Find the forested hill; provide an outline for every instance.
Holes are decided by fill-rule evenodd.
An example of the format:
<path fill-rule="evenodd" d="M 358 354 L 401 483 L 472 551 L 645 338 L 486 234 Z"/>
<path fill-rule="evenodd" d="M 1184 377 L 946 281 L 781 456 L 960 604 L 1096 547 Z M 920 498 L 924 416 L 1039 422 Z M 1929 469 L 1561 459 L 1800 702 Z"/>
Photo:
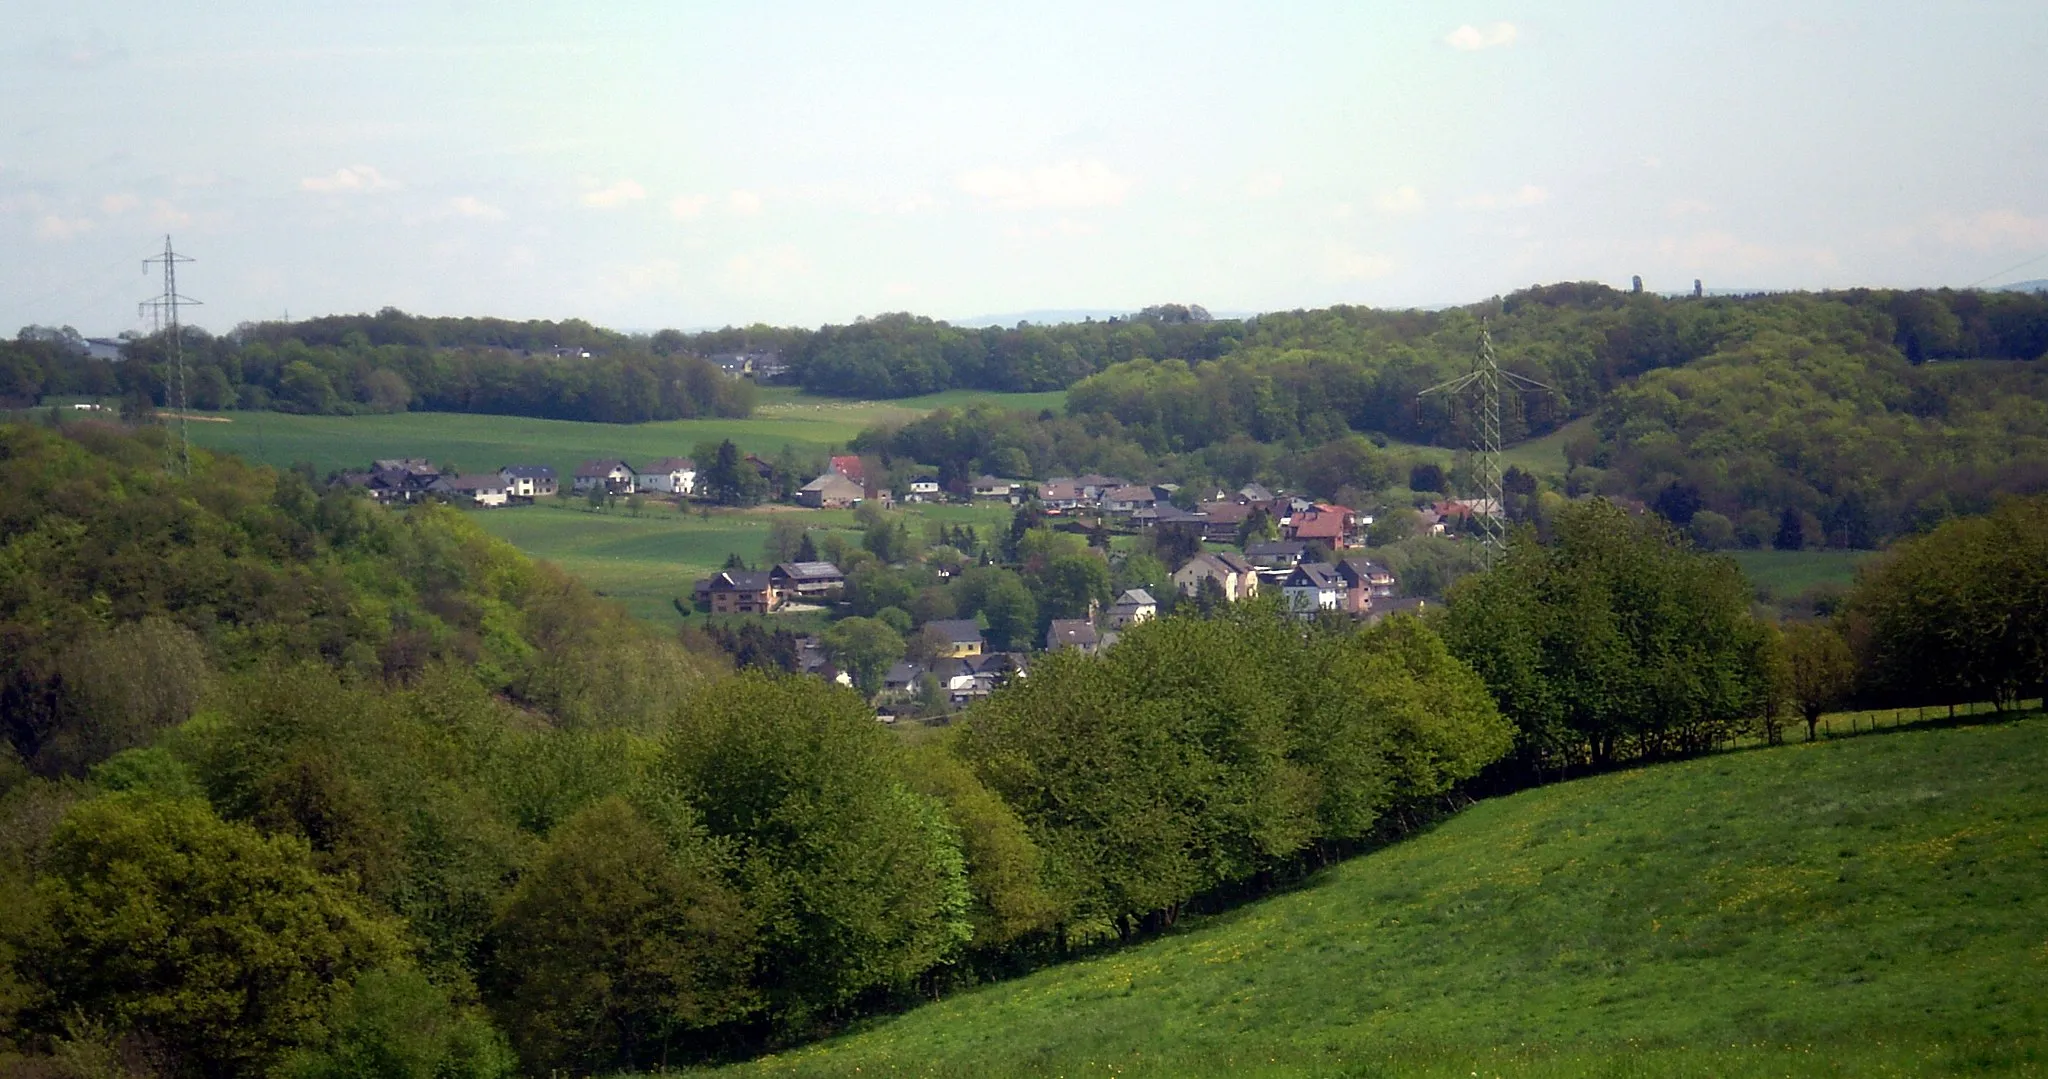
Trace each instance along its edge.
<path fill-rule="evenodd" d="M 11 751 L 40 773 L 76 773 L 184 719 L 216 678 L 269 666 L 311 663 L 359 680 L 405 682 L 437 668 L 457 668 L 482 688 L 567 724 L 658 712 L 691 676 L 692 658 L 551 567 L 537 565 L 451 510 L 425 506 L 399 516 L 345 493 L 316 491 L 304 478 L 197 451 L 189 478 L 166 475 L 160 430 L 131 433 L 97 423 L 70 423 L 60 432 L 21 423 L 0 426 L 0 725 Z"/>

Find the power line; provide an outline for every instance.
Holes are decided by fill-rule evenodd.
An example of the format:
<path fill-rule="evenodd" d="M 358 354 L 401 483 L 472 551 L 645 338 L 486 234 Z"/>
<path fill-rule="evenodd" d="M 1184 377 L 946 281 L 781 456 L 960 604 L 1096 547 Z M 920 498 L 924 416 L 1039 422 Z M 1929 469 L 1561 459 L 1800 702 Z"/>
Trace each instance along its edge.
<path fill-rule="evenodd" d="M 1974 288 L 1985 283 L 2027 267 L 2048 258 L 2048 252 L 2044 252 L 2015 265 L 1999 271 L 1964 286 L 1965 289 Z"/>
<path fill-rule="evenodd" d="M 1421 391 L 1417 397 L 1440 395 L 1454 402 L 1469 395 L 1477 407 L 1479 424 L 1474 439 L 1481 498 L 1473 516 L 1481 532 L 1483 562 L 1490 569 L 1506 549 L 1505 496 L 1501 466 L 1501 418 L 1510 401 L 1519 405 L 1523 393 L 1531 391 L 1555 392 L 1551 386 L 1500 368 L 1486 324 L 1482 320 L 1477 361 L 1472 371 Z"/>
<path fill-rule="evenodd" d="M 182 331 L 179 311 L 180 305 L 197 305 L 201 302 L 179 295 L 176 282 L 176 265 L 182 262 L 188 263 L 196 260 L 177 254 L 173 249 L 171 237 L 166 234 L 163 255 L 143 260 L 143 271 L 148 274 L 151 264 L 161 264 L 163 287 L 161 295 L 138 305 L 139 311 L 151 312 L 167 332 L 166 339 L 174 372 L 171 400 L 177 422 L 178 440 L 177 471 L 187 475 L 190 471 L 189 435 L 187 414 L 186 368 L 182 352 Z"/>

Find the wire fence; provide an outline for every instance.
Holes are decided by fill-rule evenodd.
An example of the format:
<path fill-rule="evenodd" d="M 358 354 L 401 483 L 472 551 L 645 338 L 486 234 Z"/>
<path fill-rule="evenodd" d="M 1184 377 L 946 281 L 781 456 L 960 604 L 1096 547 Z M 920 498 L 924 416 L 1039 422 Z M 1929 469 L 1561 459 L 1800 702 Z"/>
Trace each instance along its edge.
<path fill-rule="evenodd" d="M 2041 698 L 2008 703 L 2002 712 L 1990 701 L 1831 713 L 1821 717 L 1815 729 L 1815 738 L 1834 739 L 1908 727 L 1990 716 L 2012 716 L 2043 708 Z M 1804 722 L 1794 718 L 1787 725 L 1787 741 L 1804 739 L 1806 731 Z"/>

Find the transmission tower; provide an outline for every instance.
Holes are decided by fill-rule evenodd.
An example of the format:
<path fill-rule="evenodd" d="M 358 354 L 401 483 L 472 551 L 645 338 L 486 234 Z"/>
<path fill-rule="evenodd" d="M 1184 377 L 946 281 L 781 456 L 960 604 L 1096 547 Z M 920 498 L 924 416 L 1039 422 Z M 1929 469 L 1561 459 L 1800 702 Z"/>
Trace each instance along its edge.
<path fill-rule="evenodd" d="M 1473 438 L 1480 493 L 1479 505 L 1473 515 L 1480 529 L 1484 564 L 1490 569 L 1505 551 L 1507 528 L 1502 471 L 1500 466 L 1501 422 L 1504 411 L 1520 405 L 1522 393 L 1532 391 L 1555 392 L 1551 386 L 1500 368 L 1487 327 L 1482 321 L 1477 362 L 1469 373 L 1422 390 L 1418 397 L 1440 395 L 1455 402 L 1470 398 L 1478 420 Z"/>
<path fill-rule="evenodd" d="M 173 371 L 173 379 L 168 396 L 177 421 L 176 471 L 190 474 L 189 436 L 187 418 L 186 367 L 182 354 L 182 334 L 179 310 L 182 305 L 199 305 L 200 301 L 182 296 L 176 289 L 176 264 L 196 261 L 174 251 L 171 238 L 167 233 L 162 255 L 143 260 L 143 271 L 147 275 L 152 265 L 160 264 L 163 284 L 161 294 L 153 299 L 142 301 L 138 310 L 152 314 L 156 325 L 166 332 L 165 338 Z"/>

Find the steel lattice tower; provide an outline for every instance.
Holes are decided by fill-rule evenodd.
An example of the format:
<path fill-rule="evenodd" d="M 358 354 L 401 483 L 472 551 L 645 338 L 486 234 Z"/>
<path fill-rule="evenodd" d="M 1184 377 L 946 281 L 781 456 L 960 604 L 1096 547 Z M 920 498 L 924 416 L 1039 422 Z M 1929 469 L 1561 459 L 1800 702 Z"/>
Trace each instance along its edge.
<path fill-rule="evenodd" d="M 1478 422 L 1473 440 L 1481 503 L 1473 515 L 1480 529 L 1484 563 L 1491 569 L 1506 549 L 1507 524 L 1502 471 L 1500 464 L 1502 419 L 1511 402 L 1519 406 L 1521 394 L 1530 391 L 1555 392 L 1548 385 L 1500 368 L 1488 329 L 1482 321 L 1477 362 L 1469 373 L 1422 390 L 1418 397 L 1440 395 L 1454 402 L 1469 397 L 1474 405 Z"/>
<path fill-rule="evenodd" d="M 176 419 L 178 440 L 176 470 L 188 474 L 190 470 L 189 436 L 187 416 L 186 367 L 182 354 L 182 333 L 179 309 L 181 305 L 197 305 L 201 302 L 179 295 L 176 282 L 176 264 L 196 261 L 174 251 L 171 238 L 167 233 L 163 254 L 144 260 L 143 269 L 146 274 L 153 264 L 161 264 L 163 291 L 158 297 L 141 302 L 140 309 L 153 314 L 157 322 L 167 333 L 165 338 L 173 370 L 173 379 L 169 394 Z"/>

